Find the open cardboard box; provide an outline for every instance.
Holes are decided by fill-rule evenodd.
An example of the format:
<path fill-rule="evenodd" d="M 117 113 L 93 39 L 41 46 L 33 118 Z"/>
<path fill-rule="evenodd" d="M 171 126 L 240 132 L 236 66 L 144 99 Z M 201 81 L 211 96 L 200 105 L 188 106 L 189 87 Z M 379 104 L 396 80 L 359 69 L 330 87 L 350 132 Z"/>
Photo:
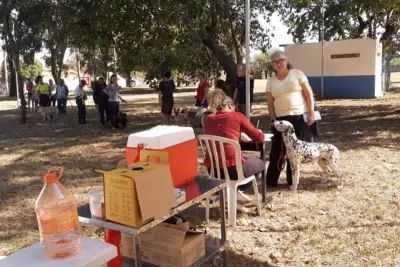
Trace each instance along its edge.
<path fill-rule="evenodd" d="M 117 169 L 108 172 L 98 171 L 103 174 L 105 207 L 105 219 L 133 227 L 138 227 L 154 219 L 160 219 L 168 215 L 170 211 L 176 204 L 176 198 L 169 166 L 168 161 L 168 153 L 157 151 L 150 151 L 142 150 L 140 156 L 140 162 L 131 165 L 127 168 Z M 148 162 L 148 158 L 157 158 L 158 163 Z"/>
<path fill-rule="evenodd" d="M 205 255 L 205 238 L 203 232 L 193 231 L 189 230 L 189 222 L 182 223 L 184 224 L 176 225 L 162 223 L 145 232 L 140 235 L 142 260 L 147 263 L 146 265 L 161 267 L 190 267 Z M 121 236 L 120 249 L 122 257 L 130 258 L 134 262 L 135 254 L 133 244 L 133 237 L 122 233 Z"/>

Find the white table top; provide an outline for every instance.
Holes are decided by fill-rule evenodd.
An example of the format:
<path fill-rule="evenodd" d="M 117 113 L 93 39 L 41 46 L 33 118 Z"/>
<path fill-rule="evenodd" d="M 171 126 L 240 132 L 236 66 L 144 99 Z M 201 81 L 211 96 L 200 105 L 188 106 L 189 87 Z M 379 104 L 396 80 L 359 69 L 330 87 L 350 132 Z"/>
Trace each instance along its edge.
<path fill-rule="evenodd" d="M 74 256 L 62 259 L 55 260 L 46 258 L 43 252 L 41 242 L 21 250 L 1 260 L 0 261 L 0 267 L 73 267 L 98 267 L 106 263 L 110 260 L 117 256 L 117 250 L 115 246 L 96 239 L 82 238 L 82 248 L 80 252 Z"/>

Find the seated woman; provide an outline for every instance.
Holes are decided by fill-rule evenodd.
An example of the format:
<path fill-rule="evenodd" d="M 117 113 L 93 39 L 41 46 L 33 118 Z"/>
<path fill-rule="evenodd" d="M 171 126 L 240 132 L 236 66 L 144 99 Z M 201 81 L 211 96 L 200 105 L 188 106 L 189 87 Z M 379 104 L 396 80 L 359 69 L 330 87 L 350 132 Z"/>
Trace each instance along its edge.
<path fill-rule="evenodd" d="M 215 104 L 217 112 L 209 115 L 205 118 L 204 127 L 204 133 L 207 135 L 212 135 L 231 139 L 239 142 L 241 137 L 241 132 L 243 132 L 249 136 L 254 142 L 264 142 L 265 135 L 253 126 L 249 120 L 242 114 L 238 112 L 235 112 L 235 107 L 232 99 L 225 95 L 224 91 L 214 91 L 211 97 L 211 103 Z M 264 163 L 261 159 L 254 157 L 242 157 L 243 174 L 245 178 L 253 175 L 257 175 L 263 171 L 265 167 Z M 231 145 L 228 144 L 224 146 L 226 158 L 226 163 L 230 180 L 238 180 L 235 156 L 235 148 Z M 237 198 L 239 202 L 247 202 L 252 201 L 250 197 L 242 192 L 253 184 L 250 183 L 240 186 Z M 203 164 L 208 168 L 209 173 L 211 169 L 211 164 L 207 154 Z M 221 178 L 224 179 L 224 175 L 222 171 Z M 220 161 L 220 165 L 222 168 L 222 164 Z M 239 204 L 237 208 L 241 208 Z"/>

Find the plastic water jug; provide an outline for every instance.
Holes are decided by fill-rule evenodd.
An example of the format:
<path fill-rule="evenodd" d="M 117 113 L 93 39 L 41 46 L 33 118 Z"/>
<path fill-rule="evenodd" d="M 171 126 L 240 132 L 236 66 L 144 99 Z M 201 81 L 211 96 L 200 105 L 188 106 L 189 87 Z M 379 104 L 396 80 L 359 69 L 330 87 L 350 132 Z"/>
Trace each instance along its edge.
<path fill-rule="evenodd" d="M 43 179 L 45 184 L 38 197 L 35 204 L 35 210 L 38 222 L 44 254 L 50 258 L 63 258 L 71 256 L 79 252 L 81 248 L 81 234 L 80 230 L 77 210 L 77 206 L 75 198 L 59 181 L 64 171 L 63 167 L 51 167 Z"/>

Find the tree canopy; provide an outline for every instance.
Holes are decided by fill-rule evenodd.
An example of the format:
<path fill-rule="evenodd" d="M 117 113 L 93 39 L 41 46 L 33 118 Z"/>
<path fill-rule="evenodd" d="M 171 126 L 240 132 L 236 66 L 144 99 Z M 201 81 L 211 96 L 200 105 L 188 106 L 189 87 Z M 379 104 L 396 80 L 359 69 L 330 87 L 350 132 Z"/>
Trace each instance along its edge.
<path fill-rule="evenodd" d="M 324 33 L 324 38 L 326 41 L 333 40 L 363 38 L 373 38 L 380 37 L 384 44 L 384 51 L 391 53 L 399 50 L 400 40 L 400 2 L 397 0 L 378 0 L 374 1 L 370 0 L 343 0 L 339 1 L 335 0 L 326 0 L 324 8 L 324 24 L 325 28 Z M 321 41 L 322 23 L 322 4 L 321 0 L 284 0 L 278 11 L 282 14 L 286 14 L 286 16 L 282 15 L 283 21 L 289 28 L 289 33 L 292 34 L 295 42 L 300 43 L 305 42 L 307 37 L 317 38 Z"/>
<path fill-rule="evenodd" d="M 84 71 L 93 75 L 106 75 L 109 71 L 117 72 L 127 77 L 135 70 L 147 73 L 146 78 L 158 77 L 167 70 L 186 75 L 193 75 L 201 72 L 216 74 L 223 70 L 227 75 L 227 84 L 235 85 L 237 63 L 242 63 L 245 56 L 245 0 L 95 0 L 41 0 L 37 1 L 23 0 L 2 0 L 0 6 L 1 38 L 5 39 L 11 76 L 19 73 L 19 90 L 23 90 L 21 56 L 27 64 L 34 64 L 34 54 L 44 48 L 50 53 L 45 57 L 46 64 L 50 66 L 54 80 L 58 81 L 65 67 L 63 60 L 67 47 L 76 52 L 77 69 L 81 71 L 81 63 Z M 384 43 L 385 52 L 393 53 L 399 50 L 400 40 L 400 13 L 398 0 L 339 0 L 325 0 L 325 40 L 331 40 L 380 36 Z M 273 12 L 277 12 L 288 27 L 296 42 L 303 42 L 309 37 L 321 37 L 322 18 L 321 13 L 321 0 L 268 0 L 251 0 L 251 48 L 266 52 L 270 47 L 271 28 L 269 24 Z M 258 20 L 261 16 L 267 23 L 265 28 Z M 9 91 L 15 93 L 16 84 Z M 15 83 L 16 79 L 12 77 L 9 82 Z M 256 64 L 264 66 L 257 58 Z M 21 104 L 25 107 L 25 101 L 21 98 Z"/>
<path fill-rule="evenodd" d="M 21 75 L 24 81 L 25 80 L 29 78 L 34 78 L 39 75 L 41 75 L 43 71 L 43 67 L 41 63 L 41 62 L 36 59 L 34 60 L 34 64 L 29 64 L 26 62 L 22 60 L 21 61 Z"/>

